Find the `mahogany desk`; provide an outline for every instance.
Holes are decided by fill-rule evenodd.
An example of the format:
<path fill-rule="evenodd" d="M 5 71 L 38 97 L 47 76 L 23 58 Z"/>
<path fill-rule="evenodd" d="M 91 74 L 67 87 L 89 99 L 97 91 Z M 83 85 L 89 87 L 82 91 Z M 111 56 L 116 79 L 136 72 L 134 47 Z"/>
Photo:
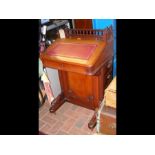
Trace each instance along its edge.
<path fill-rule="evenodd" d="M 42 53 L 40 54 L 44 67 L 48 67 L 58 69 L 59 76 L 61 87 L 62 92 L 51 104 L 50 112 L 54 112 L 66 101 L 70 102 L 74 104 L 82 106 L 86 108 L 94 110 L 98 109 L 100 104 L 103 99 L 104 91 L 106 87 L 110 82 L 112 78 L 111 76 L 112 70 L 113 46 L 113 40 L 112 29 L 111 27 L 104 30 L 101 30 L 98 32 L 103 32 L 101 36 L 100 33 L 97 34 L 98 31 L 90 30 L 86 32 L 90 33 L 85 33 L 86 30 L 70 30 L 66 34 L 67 38 L 63 39 L 58 39 Z M 76 31 L 76 36 L 74 32 L 75 32 Z"/>

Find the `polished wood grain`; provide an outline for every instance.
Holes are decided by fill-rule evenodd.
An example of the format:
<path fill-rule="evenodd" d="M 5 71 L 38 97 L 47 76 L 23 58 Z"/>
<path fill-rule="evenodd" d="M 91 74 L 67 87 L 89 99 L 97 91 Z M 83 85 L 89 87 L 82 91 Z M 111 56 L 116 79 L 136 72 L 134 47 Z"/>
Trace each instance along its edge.
<path fill-rule="evenodd" d="M 95 44 L 98 46 L 88 60 L 72 58 L 73 57 L 66 57 L 57 55 L 53 56 L 49 56 L 46 51 L 43 53 L 41 53 L 42 60 L 44 65 L 48 67 L 56 68 L 56 69 L 68 71 L 75 72 L 88 75 L 92 75 L 96 73 L 104 64 L 105 66 L 106 61 L 112 57 L 112 52 L 111 54 L 106 52 L 106 48 L 104 51 L 105 46 L 106 46 L 105 42 L 93 40 L 86 40 L 68 39 L 59 39 L 53 44 L 49 48 L 54 48 L 55 44 L 65 43 L 69 43 L 88 44 Z M 101 61 L 105 58 L 107 58 L 103 61 Z M 76 71 L 75 69 L 76 67 Z"/>
<path fill-rule="evenodd" d="M 62 39 L 58 39 L 44 52 L 40 54 L 44 66 L 53 68 L 58 69 L 60 81 L 62 92 L 58 100 L 52 105 L 51 112 L 55 112 L 60 105 L 64 103 L 64 101 L 68 101 L 75 104 L 82 106 L 86 108 L 96 110 L 94 109 L 98 108 L 103 98 L 104 91 L 111 79 L 112 71 L 113 47 L 113 41 L 112 28 L 110 27 L 102 31 L 102 35 L 99 33 L 93 33 L 96 32 L 100 32 L 100 30 L 93 31 L 83 30 L 78 30 L 81 34 L 79 39 L 79 33 L 75 35 L 76 30 L 68 31 L 69 35 L 65 35 L 69 38 Z M 65 43 L 75 45 L 73 44 L 86 45 L 91 44 L 96 45 L 96 48 L 88 59 L 82 59 L 70 57 L 66 57 L 62 55 L 49 55 L 48 52 L 49 48 L 51 50 L 55 48 L 55 46 L 62 44 L 67 44 Z M 99 37 L 96 36 L 99 35 Z M 61 102 L 60 100 L 61 97 Z"/>

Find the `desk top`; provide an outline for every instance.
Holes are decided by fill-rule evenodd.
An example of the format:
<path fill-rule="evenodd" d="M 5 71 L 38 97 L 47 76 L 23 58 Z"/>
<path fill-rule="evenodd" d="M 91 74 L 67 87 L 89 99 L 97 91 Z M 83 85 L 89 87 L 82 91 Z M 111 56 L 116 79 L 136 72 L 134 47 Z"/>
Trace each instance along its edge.
<path fill-rule="evenodd" d="M 95 50 L 97 46 L 97 44 L 89 44 L 91 43 L 87 44 L 88 43 L 84 44 L 78 43 L 71 42 L 73 43 L 68 42 L 64 43 L 60 42 L 62 43 L 57 43 L 53 46 L 49 47 L 47 50 L 47 54 L 50 56 L 58 56 L 72 58 L 88 60 L 92 54 Z"/>
<path fill-rule="evenodd" d="M 105 42 L 101 41 L 93 40 L 88 40 L 70 39 L 57 39 L 52 45 L 48 47 L 46 51 L 42 54 L 47 58 L 47 57 L 53 61 L 66 62 L 76 64 L 89 66 L 94 64 L 97 60 L 103 50 L 105 46 Z"/>
<path fill-rule="evenodd" d="M 52 45 L 47 48 L 45 52 L 41 53 L 41 58 L 45 67 L 49 67 L 67 71 L 74 71 L 80 73 L 84 73 L 93 74 L 96 72 L 95 68 L 101 66 L 101 65 L 110 53 L 104 50 L 106 46 L 106 42 L 99 40 L 90 40 L 74 39 L 70 39 L 67 38 L 63 39 L 57 39 Z M 94 71 L 93 73 L 88 73 L 92 67 Z M 79 65 L 79 67 L 76 71 L 76 69 Z M 85 69 L 81 67 L 86 67 Z"/>

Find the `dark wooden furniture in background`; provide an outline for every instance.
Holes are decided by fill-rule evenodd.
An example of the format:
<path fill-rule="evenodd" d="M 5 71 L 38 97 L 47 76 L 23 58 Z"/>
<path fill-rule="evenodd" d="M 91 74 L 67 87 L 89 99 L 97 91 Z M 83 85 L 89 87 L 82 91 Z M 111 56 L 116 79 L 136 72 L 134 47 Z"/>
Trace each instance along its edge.
<path fill-rule="evenodd" d="M 92 25 L 92 19 L 74 19 L 74 28 L 77 29 L 92 29 L 93 28 Z"/>
<path fill-rule="evenodd" d="M 77 29 L 79 30 L 71 29 L 65 30 L 66 38 L 64 39 L 58 39 L 44 52 L 40 56 L 45 67 L 49 67 L 58 69 L 62 92 L 51 104 L 50 112 L 54 112 L 66 101 L 82 106 L 86 108 L 95 110 L 100 104 L 103 99 L 105 89 L 110 82 L 112 78 L 112 70 L 113 48 L 113 37 L 112 26 L 103 30 L 85 30 Z"/>

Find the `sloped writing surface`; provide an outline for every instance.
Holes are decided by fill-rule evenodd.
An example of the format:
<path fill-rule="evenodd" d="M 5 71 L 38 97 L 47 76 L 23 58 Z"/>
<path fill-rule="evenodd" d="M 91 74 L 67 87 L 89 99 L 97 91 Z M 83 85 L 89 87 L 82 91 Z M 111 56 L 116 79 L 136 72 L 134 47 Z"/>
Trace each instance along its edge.
<path fill-rule="evenodd" d="M 54 46 L 49 47 L 47 50 L 47 54 L 51 56 L 60 56 L 74 58 L 83 59 L 88 60 L 89 58 L 95 50 L 97 46 L 96 44 L 88 44 L 72 43 L 59 43 Z"/>

